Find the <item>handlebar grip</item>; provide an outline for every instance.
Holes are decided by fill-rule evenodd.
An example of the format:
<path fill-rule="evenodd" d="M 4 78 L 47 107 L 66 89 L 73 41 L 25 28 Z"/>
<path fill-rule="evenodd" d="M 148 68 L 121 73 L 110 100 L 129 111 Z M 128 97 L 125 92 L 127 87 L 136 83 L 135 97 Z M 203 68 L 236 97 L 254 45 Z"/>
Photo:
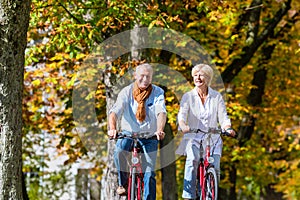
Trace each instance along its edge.
<path fill-rule="evenodd" d="M 229 128 L 225 130 L 222 134 L 236 139 L 238 136 L 238 132 L 236 131 L 232 128 Z M 230 136 L 232 135 L 228 132 L 226 131 L 228 130 L 234 130 L 235 132 L 235 136 Z"/>
<path fill-rule="evenodd" d="M 109 139 L 112 140 L 116 140 L 120 138 L 123 138 L 124 136 L 124 135 L 117 133 L 115 138 L 108 135 Z"/>
<path fill-rule="evenodd" d="M 228 132 L 226 131 L 221 133 L 226 136 L 230 136 L 231 138 L 231 134 Z"/>

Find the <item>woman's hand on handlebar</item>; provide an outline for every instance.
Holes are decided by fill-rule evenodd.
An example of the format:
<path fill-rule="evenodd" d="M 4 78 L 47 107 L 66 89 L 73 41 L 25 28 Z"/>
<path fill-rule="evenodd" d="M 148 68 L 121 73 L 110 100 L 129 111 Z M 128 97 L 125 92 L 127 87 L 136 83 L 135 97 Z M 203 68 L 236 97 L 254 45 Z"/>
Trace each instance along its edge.
<path fill-rule="evenodd" d="M 180 121 L 179 122 L 179 126 L 181 130 L 184 134 L 190 132 L 190 127 L 182 120 Z"/>
<path fill-rule="evenodd" d="M 183 125 L 181 128 L 181 129 L 183 133 L 187 133 L 190 132 L 190 127 L 187 125 Z"/>
<path fill-rule="evenodd" d="M 108 136 L 112 139 L 113 138 L 114 140 L 117 136 L 117 130 L 113 129 L 114 130 L 109 130 L 108 132 Z"/>
<path fill-rule="evenodd" d="M 229 133 L 230 136 L 234 138 L 235 138 L 237 134 L 236 133 L 234 129 L 230 127 L 229 127 L 224 130 L 228 133 Z"/>

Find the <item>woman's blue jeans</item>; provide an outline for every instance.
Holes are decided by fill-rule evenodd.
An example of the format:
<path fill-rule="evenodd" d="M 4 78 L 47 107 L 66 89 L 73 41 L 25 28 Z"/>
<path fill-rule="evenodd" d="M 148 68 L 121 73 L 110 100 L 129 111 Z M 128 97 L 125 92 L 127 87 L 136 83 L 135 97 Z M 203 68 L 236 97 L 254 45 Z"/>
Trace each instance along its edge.
<path fill-rule="evenodd" d="M 142 169 L 144 173 L 144 200 L 156 200 L 156 188 L 155 167 L 157 154 L 158 144 L 158 140 L 154 139 L 138 139 L 139 146 L 141 147 L 142 153 L 141 151 L 142 163 Z M 128 161 L 129 156 L 131 155 L 131 151 L 133 147 L 133 140 L 129 138 L 117 139 L 116 147 L 114 153 L 114 160 L 116 167 L 118 171 L 118 182 L 120 186 L 127 186 L 129 168 L 128 165 L 131 161 Z"/>

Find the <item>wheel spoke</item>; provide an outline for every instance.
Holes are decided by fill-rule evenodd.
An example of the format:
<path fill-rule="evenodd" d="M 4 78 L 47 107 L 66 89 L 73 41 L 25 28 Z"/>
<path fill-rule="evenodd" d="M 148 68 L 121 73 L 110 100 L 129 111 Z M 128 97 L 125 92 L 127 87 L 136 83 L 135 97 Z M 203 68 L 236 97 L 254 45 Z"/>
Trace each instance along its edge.
<path fill-rule="evenodd" d="M 217 198 L 217 194 L 218 190 L 217 179 L 216 173 L 214 168 L 209 168 L 206 175 L 205 186 L 205 199 L 208 200 L 216 200 Z"/>

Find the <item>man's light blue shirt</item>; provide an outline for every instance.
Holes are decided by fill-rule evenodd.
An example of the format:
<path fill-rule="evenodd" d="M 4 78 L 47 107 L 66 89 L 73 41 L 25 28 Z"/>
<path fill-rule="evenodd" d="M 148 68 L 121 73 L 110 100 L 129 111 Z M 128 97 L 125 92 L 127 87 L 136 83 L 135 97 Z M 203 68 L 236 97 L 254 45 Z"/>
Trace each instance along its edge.
<path fill-rule="evenodd" d="M 157 86 L 152 84 L 152 91 L 145 103 L 146 113 L 146 119 L 142 122 L 138 122 L 135 115 L 138 105 L 137 101 L 135 101 L 132 93 L 133 89 L 133 83 L 132 83 L 121 90 L 114 105 L 109 113 L 114 112 L 117 116 L 119 120 L 121 116 L 121 130 L 126 131 L 138 133 L 149 133 L 154 134 L 157 130 L 157 117 L 159 113 L 166 113 L 165 101 L 164 97 L 164 93 L 163 89 Z"/>

